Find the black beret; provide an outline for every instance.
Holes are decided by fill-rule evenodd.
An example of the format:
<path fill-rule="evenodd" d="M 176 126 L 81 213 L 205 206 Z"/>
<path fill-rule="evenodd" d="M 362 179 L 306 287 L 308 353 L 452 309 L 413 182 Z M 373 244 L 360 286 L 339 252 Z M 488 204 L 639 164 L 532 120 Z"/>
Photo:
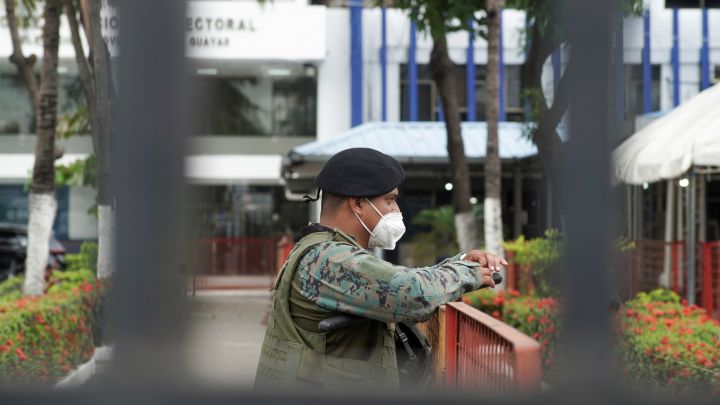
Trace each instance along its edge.
<path fill-rule="evenodd" d="M 405 178 L 405 172 L 401 164 L 394 158 L 371 148 L 352 148 L 337 153 L 328 160 L 314 181 L 320 189 L 338 195 L 352 197 L 374 197 L 388 193 L 401 184 Z"/>

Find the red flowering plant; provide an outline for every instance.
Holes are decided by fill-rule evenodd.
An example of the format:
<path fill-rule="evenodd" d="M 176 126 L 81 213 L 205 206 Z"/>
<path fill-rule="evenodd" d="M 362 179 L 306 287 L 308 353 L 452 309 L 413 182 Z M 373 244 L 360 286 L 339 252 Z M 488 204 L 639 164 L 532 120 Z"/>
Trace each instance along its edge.
<path fill-rule="evenodd" d="M 93 274 L 88 270 L 72 270 L 63 272 L 55 272 L 50 281 L 50 287 L 45 295 L 33 297 L 21 296 L 22 277 L 13 277 L 0 284 L 0 382 L 36 384 L 49 383 L 58 379 L 92 356 L 99 332 L 98 315 L 103 294 L 104 286 L 96 281 Z"/>
<path fill-rule="evenodd" d="M 558 331 L 560 323 L 560 315 L 558 301 L 551 297 L 542 298 L 535 296 L 524 296 L 513 290 L 496 292 L 484 289 L 463 295 L 462 301 L 496 318 L 530 336 L 540 343 L 543 369 L 546 380 L 551 380 L 556 371 L 556 355 L 558 347 Z"/>
<path fill-rule="evenodd" d="M 670 389 L 676 391 L 691 390 L 697 394 L 698 390 L 720 392 L 720 323 L 710 318 L 705 310 L 694 305 L 689 306 L 670 290 L 659 289 L 648 293 L 639 293 L 633 300 L 626 302 L 618 313 L 618 324 L 622 337 L 619 341 L 620 352 L 624 361 L 626 374 L 637 382 L 647 384 L 663 390 Z"/>

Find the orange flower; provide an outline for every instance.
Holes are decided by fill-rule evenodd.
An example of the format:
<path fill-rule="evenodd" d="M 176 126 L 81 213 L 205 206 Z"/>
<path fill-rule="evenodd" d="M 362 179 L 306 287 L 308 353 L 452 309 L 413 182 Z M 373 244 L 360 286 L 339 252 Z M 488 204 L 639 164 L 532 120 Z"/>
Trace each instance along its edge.
<path fill-rule="evenodd" d="M 17 348 L 16 351 L 16 353 L 20 360 L 23 361 L 27 360 L 28 358 L 25 354 L 21 348 Z"/>

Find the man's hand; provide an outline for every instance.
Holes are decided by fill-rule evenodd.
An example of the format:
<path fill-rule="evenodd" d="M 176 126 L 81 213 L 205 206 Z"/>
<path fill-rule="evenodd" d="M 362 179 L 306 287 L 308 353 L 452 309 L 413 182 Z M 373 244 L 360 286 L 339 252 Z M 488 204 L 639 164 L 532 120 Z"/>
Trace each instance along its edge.
<path fill-rule="evenodd" d="M 487 252 L 482 251 L 478 250 L 470 250 L 465 256 L 462 260 L 476 262 L 480 264 L 480 267 L 488 269 L 495 272 L 500 271 L 502 266 L 509 265 L 505 259 Z M 494 282 L 493 285 L 494 288 Z"/>
<path fill-rule="evenodd" d="M 480 266 L 477 270 L 481 273 L 483 282 L 482 284 L 483 286 L 487 286 L 493 289 L 496 285 L 493 279 L 492 275 L 494 272 L 488 268 Z"/>

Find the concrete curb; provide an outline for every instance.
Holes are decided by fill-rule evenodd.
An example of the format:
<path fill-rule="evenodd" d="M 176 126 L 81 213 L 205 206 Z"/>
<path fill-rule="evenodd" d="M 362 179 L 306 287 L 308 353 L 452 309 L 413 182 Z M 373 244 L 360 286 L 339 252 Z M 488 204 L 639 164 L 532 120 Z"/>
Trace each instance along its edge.
<path fill-rule="evenodd" d="M 96 368 L 96 362 L 101 361 L 109 361 L 112 357 L 112 346 L 103 346 L 95 349 L 93 356 L 89 361 L 79 366 L 67 375 L 55 385 L 55 388 L 60 388 L 60 389 L 76 387 L 81 385 L 87 381 L 91 376 L 95 374 Z"/>

